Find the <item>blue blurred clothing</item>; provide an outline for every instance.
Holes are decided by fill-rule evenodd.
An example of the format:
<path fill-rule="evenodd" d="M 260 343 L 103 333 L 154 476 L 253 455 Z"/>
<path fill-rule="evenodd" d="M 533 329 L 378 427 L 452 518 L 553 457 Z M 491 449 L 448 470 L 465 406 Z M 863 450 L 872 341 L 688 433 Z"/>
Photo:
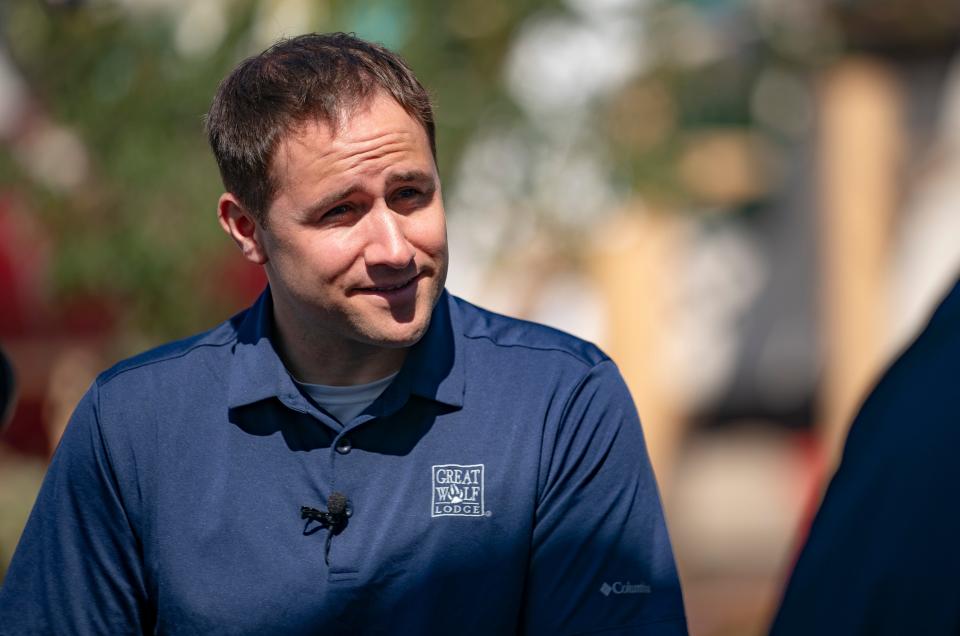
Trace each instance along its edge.
<path fill-rule="evenodd" d="M 960 443 L 960 282 L 940 305 L 923 333 L 891 367 L 864 404 L 851 429 L 839 469 L 830 484 L 791 579 L 771 633 L 777 636 L 821 634 L 855 635 L 960 634 L 960 598 L 957 583 L 960 566 L 960 465 L 956 459 Z"/>
<path fill-rule="evenodd" d="M 594 346 L 551 329 L 486 312 L 444 293 L 425 337 L 412 349 L 397 378 L 364 413 L 341 425 L 302 395 L 273 348 L 271 299 L 267 291 L 254 307 L 209 332 L 132 358 L 102 374 L 80 403 L 56 453 L 0 595 L 0 634 L 447 634 L 686 634 L 682 598 L 659 499 L 633 402 L 614 364 Z M 301 505 L 321 509 L 334 490 L 347 496 L 352 515 L 337 534 L 299 516 Z"/>

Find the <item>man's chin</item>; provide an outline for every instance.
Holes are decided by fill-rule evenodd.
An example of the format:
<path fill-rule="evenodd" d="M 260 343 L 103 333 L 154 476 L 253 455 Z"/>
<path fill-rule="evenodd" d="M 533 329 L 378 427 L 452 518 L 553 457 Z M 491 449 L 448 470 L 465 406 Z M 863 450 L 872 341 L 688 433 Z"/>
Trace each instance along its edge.
<path fill-rule="evenodd" d="M 419 342 L 425 334 L 429 325 L 429 317 L 416 325 L 411 323 L 395 325 L 388 329 L 381 328 L 367 330 L 366 337 L 367 342 L 372 345 L 389 349 L 395 349 L 411 347 Z"/>
<path fill-rule="evenodd" d="M 397 312 L 376 312 L 380 315 L 368 316 L 369 323 L 360 329 L 370 344 L 392 349 L 411 347 L 421 340 L 427 331 L 429 326 L 436 300 L 439 296 L 438 290 L 432 302 L 426 302 L 423 297 L 419 298 L 417 303 L 412 307 L 408 315 L 401 315 Z"/>

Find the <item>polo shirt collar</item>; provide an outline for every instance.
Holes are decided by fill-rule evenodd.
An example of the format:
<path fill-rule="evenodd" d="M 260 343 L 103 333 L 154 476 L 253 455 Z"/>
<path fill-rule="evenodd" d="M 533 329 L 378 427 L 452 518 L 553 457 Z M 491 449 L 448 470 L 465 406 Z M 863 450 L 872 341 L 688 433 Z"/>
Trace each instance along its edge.
<path fill-rule="evenodd" d="M 396 397 L 405 402 L 406 395 L 411 394 L 458 408 L 462 407 L 465 388 L 465 374 L 462 347 L 460 341 L 461 327 L 458 307 L 449 293 L 444 290 L 434 309 L 427 332 L 408 354 L 403 367 L 392 387 L 387 390 L 386 399 L 396 390 Z"/>
<path fill-rule="evenodd" d="M 270 291 L 268 286 L 254 304 L 244 313 L 238 316 L 237 337 L 234 347 L 228 386 L 228 408 L 240 407 L 273 397 L 285 401 L 300 393 L 275 349 L 273 337 L 273 309 Z"/>
<path fill-rule="evenodd" d="M 449 294 L 444 290 L 435 307 L 427 333 L 410 351 L 400 372 L 381 400 L 385 412 L 391 412 L 401 407 L 411 394 L 458 408 L 462 407 L 465 387 L 465 375 L 461 346 L 457 339 L 460 329 L 458 308 Z M 237 335 L 228 383 L 228 408 L 240 407 L 275 397 L 286 403 L 300 401 L 300 392 L 274 347 L 272 298 L 268 287 L 246 313 L 237 316 Z"/>

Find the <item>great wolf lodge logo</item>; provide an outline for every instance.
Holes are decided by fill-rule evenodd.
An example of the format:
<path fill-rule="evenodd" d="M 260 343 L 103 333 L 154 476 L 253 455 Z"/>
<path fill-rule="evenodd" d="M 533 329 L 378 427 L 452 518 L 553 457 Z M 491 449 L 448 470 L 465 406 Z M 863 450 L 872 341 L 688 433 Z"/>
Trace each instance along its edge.
<path fill-rule="evenodd" d="M 484 516 L 484 464 L 468 465 L 446 464 L 448 465 L 433 465 L 432 470 L 433 495 L 431 516 Z"/>

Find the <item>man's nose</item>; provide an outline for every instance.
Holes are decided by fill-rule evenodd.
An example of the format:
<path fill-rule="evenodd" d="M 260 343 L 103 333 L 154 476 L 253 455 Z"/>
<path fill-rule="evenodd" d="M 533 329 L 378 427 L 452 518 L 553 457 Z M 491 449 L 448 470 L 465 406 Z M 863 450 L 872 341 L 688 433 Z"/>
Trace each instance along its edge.
<path fill-rule="evenodd" d="M 385 205 L 374 206 L 368 215 L 370 235 L 365 256 L 367 265 L 383 265 L 396 269 L 401 269 L 406 267 L 415 259 L 415 250 L 406 237 L 404 230 L 404 218 Z"/>

